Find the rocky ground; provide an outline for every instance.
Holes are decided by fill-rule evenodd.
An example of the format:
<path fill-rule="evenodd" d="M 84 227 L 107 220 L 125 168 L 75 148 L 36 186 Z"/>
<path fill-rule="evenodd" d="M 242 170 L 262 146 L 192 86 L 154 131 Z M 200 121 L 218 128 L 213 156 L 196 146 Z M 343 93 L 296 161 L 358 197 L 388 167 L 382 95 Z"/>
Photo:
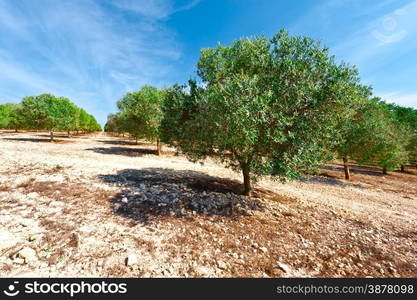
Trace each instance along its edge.
<path fill-rule="evenodd" d="M 393 172 L 385 176 L 376 168 L 355 166 L 352 171 L 352 181 L 344 182 L 340 163 L 322 168 L 321 175 L 283 184 L 267 178 L 258 183 L 253 197 L 249 199 L 239 194 L 241 186 L 240 176 L 209 160 L 203 165 L 191 163 L 171 149 L 166 149 L 161 157 L 154 155 L 154 145 L 142 144 L 137 145 L 124 139 L 103 135 L 71 137 L 58 137 L 56 142 L 49 143 L 47 133 L 18 133 L 0 131 L 0 276 L 121 277 L 243 277 L 417 277 L 417 170 L 408 169 L 406 173 Z"/>

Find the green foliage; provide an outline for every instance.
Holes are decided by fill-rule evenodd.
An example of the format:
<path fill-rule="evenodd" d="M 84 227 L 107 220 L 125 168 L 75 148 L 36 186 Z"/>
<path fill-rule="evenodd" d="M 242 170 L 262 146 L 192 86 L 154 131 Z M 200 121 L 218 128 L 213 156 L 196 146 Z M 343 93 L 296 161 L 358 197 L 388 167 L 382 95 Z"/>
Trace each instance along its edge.
<path fill-rule="evenodd" d="M 78 115 L 78 107 L 68 99 L 61 97 L 63 98 L 58 98 L 58 100 L 60 107 L 61 115 L 61 119 L 58 124 L 58 129 L 63 130 L 69 131 L 71 130 L 75 130 L 76 126 L 76 123 Z"/>
<path fill-rule="evenodd" d="M 7 104 L 0 106 L 0 114 L 8 116 L 0 119 L 1 127 L 19 129 L 36 129 L 53 131 L 62 130 L 69 131 L 73 130 L 94 131 L 98 131 L 102 129 L 94 117 L 78 107 L 68 99 L 63 97 L 56 97 L 50 94 L 43 94 L 36 96 L 28 96 L 22 99 L 21 104 Z"/>
<path fill-rule="evenodd" d="M 182 88 L 175 87 L 171 89 L 170 103 L 164 103 L 165 110 L 172 108 L 177 117 L 171 117 L 168 123 L 180 127 L 171 139 L 179 141 L 177 146 L 193 160 L 201 160 L 208 156 L 217 158 L 229 167 L 242 170 L 248 182 L 247 173 L 251 172 L 253 179 L 258 175 L 271 174 L 283 179 L 297 177 L 300 173 L 315 170 L 320 163 L 329 157 L 329 149 L 338 139 L 337 126 L 344 116 L 351 114 L 352 102 L 357 100 L 358 90 L 362 90 L 356 69 L 344 64 L 337 64 L 325 48 L 315 41 L 306 37 L 291 37 L 283 29 L 271 39 L 259 37 L 234 41 L 232 45 L 202 50 L 197 72 L 206 86 L 187 95 Z M 245 184 L 245 193 L 251 188 Z M 193 115 L 186 116 L 191 110 Z"/>
<path fill-rule="evenodd" d="M 398 105 L 392 104 L 386 104 L 387 109 L 392 113 L 393 117 L 397 122 L 402 132 L 402 138 L 404 139 L 406 155 L 406 163 L 417 163 L 417 110 L 412 108 L 402 107 Z"/>
<path fill-rule="evenodd" d="M 22 108 L 20 104 L 8 103 L 0 105 L 0 128 L 9 129 L 13 129 L 17 130 L 18 129 L 24 127 L 24 120 L 22 114 Z"/>
<path fill-rule="evenodd" d="M 184 124 L 193 120 L 194 116 L 198 113 L 198 96 L 202 89 L 198 87 L 195 81 L 191 80 L 189 82 L 189 86 L 176 84 L 171 87 L 165 89 L 164 99 L 162 107 L 163 115 L 164 116 L 160 128 L 162 141 L 173 146 L 178 147 L 181 145 L 186 148 L 190 141 L 189 130 L 193 130 Z"/>
<path fill-rule="evenodd" d="M 80 108 L 78 108 L 77 115 L 78 117 L 76 122 L 75 123 L 75 130 L 80 131 L 86 132 L 97 131 L 101 131 L 101 127 L 93 116 L 87 113 L 84 109 Z"/>
<path fill-rule="evenodd" d="M 348 158 L 353 158 L 360 163 L 375 164 L 388 170 L 392 170 L 402 164 L 407 160 L 407 154 L 405 148 L 407 142 L 405 129 L 394 115 L 387 104 L 378 98 L 366 99 L 356 111 L 355 115 L 351 121 L 349 127 L 345 128 L 344 132 L 345 136 L 344 140 L 339 146 L 339 155 Z"/>
<path fill-rule="evenodd" d="M 406 147 L 406 149 L 408 153 L 408 161 L 411 163 L 413 163 L 417 164 L 417 131 L 415 131 L 411 136 L 409 142 Z"/>
<path fill-rule="evenodd" d="M 109 114 L 107 118 L 107 122 L 104 127 L 104 131 L 106 132 L 110 132 L 119 133 L 123 132 L 123 121 L 120 113 L 116 113 L 118 114 Z"/>
<path fill-rule="evenodd" d="M 164 92 L 152 86 L 146 85 L 139 90 L 140 91 L 128 93 L 120 100 L 117 103 L 119 111 L 117 118 L 120 122 L 123 131 L 129 132 L 134 138 L 144 138 L 151 141 L 154 141 L 160 138 L 160 124 L 163 117 L 161 105 L 162 105 L 163 97 Z"/>

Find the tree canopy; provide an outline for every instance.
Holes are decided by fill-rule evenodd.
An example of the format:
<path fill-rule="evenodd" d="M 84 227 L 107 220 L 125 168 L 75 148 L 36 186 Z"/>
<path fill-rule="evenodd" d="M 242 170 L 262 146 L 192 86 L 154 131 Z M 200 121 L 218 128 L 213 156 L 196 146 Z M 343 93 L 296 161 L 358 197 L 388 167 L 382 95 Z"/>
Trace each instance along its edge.
<path fill-rule="evenodd" d="M 122 130 L 127 132 L 136 139 L 143 138 L 152 141 L 157 141 L 157 148 L 158 156 L 160 153 L 160 124 L 163 117 L 161 105 L 164 98 L 164 91 L 149 85 L 144 85 L 139 91 L 127 93 L 122 99 L 117 102 L 117 106 L 119 110 L 116 120 L 114 115 L 111 115 L 108 121 L 109 126 L 116 125 L 118 120 L 118 124 Z"/>
<path fill-rule="evenodd" d="M 19 104 L 11 103 L 7 103 L 5 104 L 1 104 L 0 107 L 0 128 L 9 129 L 15 129 L 16 131 L 20 128 L 24 127 L 24 120 L 22 114 L 22 106 Z"/>

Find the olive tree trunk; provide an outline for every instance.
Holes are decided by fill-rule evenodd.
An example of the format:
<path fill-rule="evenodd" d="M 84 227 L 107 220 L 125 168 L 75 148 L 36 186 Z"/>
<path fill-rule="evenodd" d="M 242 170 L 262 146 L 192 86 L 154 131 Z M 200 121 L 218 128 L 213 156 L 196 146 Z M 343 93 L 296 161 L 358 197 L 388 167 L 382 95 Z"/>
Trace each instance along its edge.
<path fill-rule="evenodd" d="M 387 175 L 388 174 L 387 167 L 383 167 L 382 172 L 382 174 Z"/>
<path fill-rule="evenodd" d="M 248 166 L 247 165 L 243 165 L 242 167 L 242 171 L 244 183 L 244 195 L 249 196 L 251 196 L 252 192 L 251 180 L 250 175 L 250 170 Z"/>
<path fill-rule="evenodd" d="M 161 154 L 161 146 L 162 148 L 161 143 L 160 139 L 157 139 L 157 155 L 160 156 Z"/>
<path fill-rule="evenodd" d="M 401 172 L 404 173 L 405 171 L 405 167 L 406 166 L 402 165 L 399 167 L 401 168 Z"/>
<path fill-rule="evenodd" d="M 344 169 L 345 178 L 346 180 L 350 180 L 350 170 L 348 162 L 348 159 L 345 157 L 343 157 L 343 161 Z"/>
<path fill-rule="evenodd" d="M 53 132 L 51 129 L 50 134 L 50 141 L 53 142 L 54 140 Z"/>

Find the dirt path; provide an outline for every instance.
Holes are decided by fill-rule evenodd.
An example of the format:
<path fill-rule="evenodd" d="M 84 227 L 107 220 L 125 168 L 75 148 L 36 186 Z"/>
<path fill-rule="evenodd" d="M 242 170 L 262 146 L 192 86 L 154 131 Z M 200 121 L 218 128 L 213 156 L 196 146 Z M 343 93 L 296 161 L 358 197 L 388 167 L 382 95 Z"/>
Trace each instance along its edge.
<path fill-rule="evenodd" d="M 260 182 L 251 200 L 235 193 L 241 188 L 239 175 L 208 160 L 204 165 L 190 163 L 183 156 L 176 156 L 174 149 L 167 149 L 161 158 L 154 155 L 154 145 L 135 144 L 122 139 L 101 135 L 72 138 L 58 137 L 56 143 L 48 143 L 46 133 L 10 133 L 2 131 L 0 135 L 0 276 L 99 276 L 228 277 L 307 276 L 350 277 L 417 276 L 417 172 L 412 170 L 408 174 L 394 173 L 384 177 L 374 168 L 355 167 L 352 172 L 353 181 L 349 182 L 342 180 L 341 165 L 334 164 L 322 169 L 322 175 L 284 184 L 265 179 Z"/>

